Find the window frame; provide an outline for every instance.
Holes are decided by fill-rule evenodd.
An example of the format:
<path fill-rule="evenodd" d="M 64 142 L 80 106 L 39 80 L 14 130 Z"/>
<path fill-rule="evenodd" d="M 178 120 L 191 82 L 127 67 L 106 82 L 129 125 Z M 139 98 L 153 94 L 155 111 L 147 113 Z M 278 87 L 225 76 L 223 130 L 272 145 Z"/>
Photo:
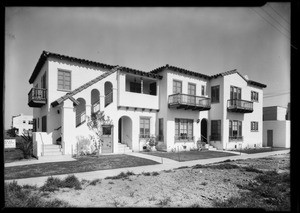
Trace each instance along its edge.
<path fill-rule="evenodd" d="M 230 100 L 242 100 L 242 88 L 240 87 L 235 86 L 231 85 L 230 88 Z M 234 99 L 234 94 L 237 94 L 235 96 L 237 97 L 235 98 Z M 233 90 L 236 89 L 236 92 Z M 237 92 L 240 91 L 240 93 Z"/>
<path fill-rule="evenodd" d="M 251 101 L 255 102 L 259 102 L 259 93 L 257 91 L 253 91 L 252 89 L 251 94 Z M 256 99 L 255 97 L 254 93 L 255 95 L 256 93 Z"/>
<path fill-rule="evenodd" d="M 243 131 L 242 130 L 243 122 L 238 120 L 229 120 L 229 129 L 228 127 L 229 133 L 229 141 L 232 141 L 243 140 L 243 134 L 242 136 Z M 236 135 L 235 136 L 234 131 L 236 131 Z M 236 139 L 232 137 L 237 137 Z M 236 130 L 233 128 L 236 127 Z M 239 137 L 241 138 L 238 138 Z"/>
<path fill-rule="evenodd" d="M 206 96 L 206 90 L 205 87 L 206 89 L 205 85 L 201 85 L 201 96 Z"/>
<path fill-rule="evenodd" d="M 141 116 L 139 120 L 139 138 L 150 138 L 151 128 L 151 117 L 149 117 Z M 145 124 L 145 120 L 149 120 L 149 134 L 144 133 L 146 132 L 145 129 L 146 131 Z M 143 125 L 143 127 L 141 125 L 141 121 L 144 120 Z M 143 128 L 143 131 L 141 133 L 141 128 Z"/>
<path fill-rule="evenodd" d="M 68 91 L 68 92 L 72 90 L 72 71 L 70 70 L 62 69 L 58 69 L 57 76 L 57 90 L 60 91 Z M 59 78 L 59 72 L 69 73 L 70 75 L 70 89 L 66 89 L 65 86 L 65 79 L 63 79 L 63 87 L 65 88 L 59 88 L 59 84 L 58 80 L 59 82 L 58 76 Z M 65 78 L 64 76 L 63 74 L 63 78 Z"/>
<path fill-rule="evenodd" d="M 259 122 L 257 121 L 251 121 L 250 126 L 251 133 L 252 132 L 258 132 L 259 130 Z"/>
<path fill-rule="evenodd" d="M 211 139 L 212 137 L 212 135 L 216 135 L 218 136 L 217 139 L 213 139 L 210 140 L 217 141 L 221 141 L 221 119 L 217 119 L 219 120 L 211 120 L 211 135 L 210 133 Z M 214 132 L 215 128 L 216 130 L 218 131 Z M 216 125 L 216 128 L 215 127 Z"/>
<path fill-rule="evenodd" d="M 220 85 L 214 85 L 216 86 L 211 86 L 211 103 L 220 103 Z M 218 93 L 218 97 L 217 95 L 216 100 L 215 98 L 214 100 L 213 91 L 217 89 Z"/>
<path fill-rule="evenodd" d="M 178 94 L 178 92 L 175 92 L 174 89 L 175 83 L 174 85 L 175 81 L 176 83 L 180 83 L 180 90 L 179 94 L 182 94 L 182 81 L 173 79 L 173 83 L 172 88 L 173 90 L 173 94 Z M 177 89 L 177 86 L 176 87 Z"/>
<path fill-rule="evenodd" d="M 193 141 L 194 137 L 194 119 L 180 118 L 175 118 L 174 122 L 175 124 L 174 131 L 175 129 L 175 142 L 189 141 Z M 187 135 L 185 137 L 187 138 L 181 138 L 185 136 L 181 135 L 183 134 Z"/>

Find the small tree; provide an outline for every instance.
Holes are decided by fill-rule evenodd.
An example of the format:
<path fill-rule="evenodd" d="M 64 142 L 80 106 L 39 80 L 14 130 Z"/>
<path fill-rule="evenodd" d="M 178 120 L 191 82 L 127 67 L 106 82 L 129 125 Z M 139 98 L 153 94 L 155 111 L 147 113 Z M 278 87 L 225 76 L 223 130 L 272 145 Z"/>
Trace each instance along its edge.
<path fill-rule="evenodd" d="M 21 143 L 18 145 L 20 145 L 19 149 L 21 149 L 23 153 L 25 159 L 27 159 L 31 157 L 33 152 L 33 142 L 31 134 L 28 132 L 27 134 L 23 133 L 21 137 L 22 137 Z"/>
<path fill-rule="evenodd" d="M 109 116 L 105 116 L 103 111 L 100 111 L 96 113 L 92 113 L 91 117 L 88 117 L 88 120 L 87 125 L 89 129 L 93 131 L 95 135 L 90 135 L 91 139 L 94 141 L 94 145 L 96 150 L 97 155 L 99 155 L 101 153 L 101 149 L 103 145 L 103 131 L 102 126 L 105 125 L 112 125 L 112 121 Z"/>
<path fill-rule="evenodd" d="M 6 134 L 10 137 L 17 137 L 17 133 L 18 129 L 14 127 L 13 127 L 10 129 L 6 130 Z"/>

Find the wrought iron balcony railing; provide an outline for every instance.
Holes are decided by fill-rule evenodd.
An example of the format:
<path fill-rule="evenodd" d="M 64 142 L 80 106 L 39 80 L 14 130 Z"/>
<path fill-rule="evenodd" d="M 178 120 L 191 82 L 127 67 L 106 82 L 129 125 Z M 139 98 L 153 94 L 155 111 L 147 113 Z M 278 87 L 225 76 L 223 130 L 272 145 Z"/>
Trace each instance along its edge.
<path fill-rule="evenodd" d="M 47 102 L 47 89 L 39 88 L 32 88 L 28 94 L 28 105 L 31 107 L 40 107 L 46 104 Z"/>
<path fill-rule="evenodd" d="M 183 94 L 179 93 L 177 94 L 175 94 L 169 95 L 168 104 L 170 108 L 174 107 L 178 109 L 189 109 L 202 111 L 205 110 L 209 110 L 211 107 L 210 102 L 210 98 L 205 97 L 201 96 L 196 96 L 187 94 Z"/>
<path fill-rule="evenodd" d="M 250 113 L 253 112 L 253 102 L 244 100 L 236 99 L 229 99 L 227 102 L 227 110 L 231 112 Z"/>
<path fill-rule="evenodd" d="M 229 136 L 229 141 L 242 141 L 243 140 L 243 136 Z"/>

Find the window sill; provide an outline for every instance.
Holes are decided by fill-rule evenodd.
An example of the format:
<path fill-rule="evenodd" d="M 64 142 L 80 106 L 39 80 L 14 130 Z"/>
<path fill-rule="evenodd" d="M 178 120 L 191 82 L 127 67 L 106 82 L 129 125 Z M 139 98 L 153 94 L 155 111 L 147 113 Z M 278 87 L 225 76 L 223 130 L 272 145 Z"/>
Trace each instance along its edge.
<path fill-rule="evenodd" d="M 251 132 L 260 132 L 257 130 L 251 130 Z"/>
<path fill-rule="evenodd" d="M 73 90 L 61 89 L 57 89 L 57 91 L 66 92 L 71 92 Z"/>

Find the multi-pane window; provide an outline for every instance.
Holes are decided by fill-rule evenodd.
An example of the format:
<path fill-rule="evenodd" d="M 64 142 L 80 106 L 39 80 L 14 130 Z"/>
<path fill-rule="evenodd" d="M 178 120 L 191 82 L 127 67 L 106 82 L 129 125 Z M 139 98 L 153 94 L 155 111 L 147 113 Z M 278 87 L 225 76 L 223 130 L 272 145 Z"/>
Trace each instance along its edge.
<path fill-rule="evenodd" d="M 66 70 L 58 70 L 58 89 L 61 90 L 71 90 L 71 72 Z"/>
<path fill-rule="evenodd" d="M 251 124 L 251 131 L 258 131 L 258 122 L 252 121 Z"/>
<path fill-rule="evenodd" d="M 130 82 L 130 92 L 141 93 L 141 83 L 134 82 Z"/>
<path fill-rule="evenodd" d="M 229 123 L 229 139 L 231 140 L 238 139 L 242 139 L 242 121 L 234 120 L 230 120 Z"/>
<path fill-rule="evenodd" d="M 212 86 L 211 89 L 211 103 L 215 103 L 219 102 L 219 95 L 220 87 L 219 85 L 217 86 Z"/>
<path fill-rule="evenodd" d="M 193 120 L 191 119 L 177 119 L 176 117 L 175 122 L 175 140 L 187 139 L 188 140 L 193 140 Z"/>
<path fill-rule="evenodd" d="M 47 132 L 47 116 L 43 116 L 42 119 L 42 132 Z"/>
<path fill-rule="evenodd" d="M 140 119 L 140 138 L 149 138 L 150 136 L 150 118 L 142 117 Z"/>
<path fill-rule="evenodd" d="M 221 120 L 211 120 L 211 140 L 221 140 Z"/>
<path fill-rule="evenodd" d="M 258 92 L 252 91 L 251 92 L 251 100 L 254 101 L 258 102 Z"/>
<path fill-rule="evenodd" d="M 236 99 L 241 100 L 241 88 L 236 87 L 232 86 L 230 88 L 230 99 Z"/>
<path fill-rule="evenodd" d="M 205 94 L 205 86 L 203 84 L 201 87 L 201 96 L 204 96 Z"/>
<path fill-rule="evenodd" d="M 187 100 L 189 104 L 195 104 L 196 100 L 195 95 L 196 97 L 196 84 L 188 83 L 188 94 L 191 96 L 187 96 Z"/>
<path fill-rule="evenodd" d="M 173 83 L 173 94 L 182 93 L 182 82 L 180 81 L 174 80 Z"/>
<path fill-rule="evenodd" d="M 164 124 L 163 119 L 164 118 L 159 118 L 159 141 L 164 141 L 164 134 L 163 129 L 164 131 L 163 122 Z"/>

